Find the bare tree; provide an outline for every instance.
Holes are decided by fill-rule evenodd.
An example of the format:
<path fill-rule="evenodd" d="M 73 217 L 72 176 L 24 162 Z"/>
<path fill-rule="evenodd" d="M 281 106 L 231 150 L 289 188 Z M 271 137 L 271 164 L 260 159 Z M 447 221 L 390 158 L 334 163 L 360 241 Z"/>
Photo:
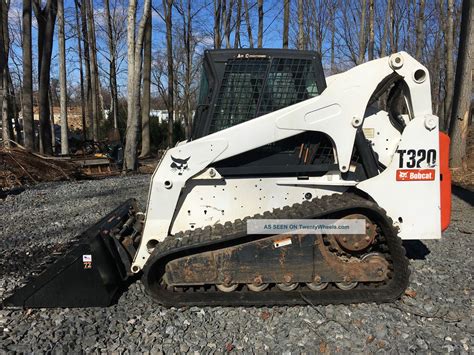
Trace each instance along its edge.
<path fill-rule="evenodd" d="M 2 132 L 2 139 L 4 147 L 10 147 L 10 138 L 11 134 L 9 128 L 11 124 L 8 109 L 8 57 L 10 41 L 8 33 L 8 12 L 10 4 L 9 1 L 0 0 L 0 66 L 0 79 L 1 101 Z"/>
<path fill-rule="evenodd" d="M 128 67 L 128 78 L 127 93 L 128 97 L 127 104 L 127 119 L 126 142 L 124 154 L 124 165 L 123 169 L 124 171 L 136 169 L 136 131 L 138 128 L 138 122 L 136 122 L 137 118 L 134 114 L 134 104 L 133 99 L 134 95 L 135 53 L 135 27 L 137 7 L 137 0 L 130 0 L 128 8 L 127 31 L 127 39 L 128 49 L 127 53 Z"/>
<path fill-rule="evenodd" d="M 284 0 L 284 12 L 283 31 L 283 48 L 288 48 L 289 38 L 289 30 L 290 10 L 290 0 Z"/>
<path fill-rule="evenodd" d="M 98 73 L 97 52 L 95 31 L 94 16 L 93 14 L 91 0 L 85 0 L 87 19 L 87 26 L 89 54 L 90 75 L 91 85 L 92 116 L 92 137 L 95 142 L 99 139 L 99 123 L 101 115 L 100 102 L 100 85 Z"/>
<path fill-rule="evenodd" d="M 224 0 L 214 0 L 214 48 L 216 49 L 220 49 L 221 47 L 222 42 L 221 35 L 221 23 L 222 5 L 222 1 Z"/>
<path fill-rule="evenodd" d="M 87 26 L 87 21 L 86 0 L 81 0 L 80 11 L 81 15 L 82 38 L 84 46 L 83 51 L 83 55 L 85 70 L 85 77 L 86 105 L 86 115 L 87 129 L 85 126 L 84 130 L 88 132 L 88 137 L 89 139 L 93 137 L 92 133 L 93 119 L 92 97 L 93 93 L 92 91 L 91 76 L 91 69 L 89 51 L 89 38 Z M 77 3 L 79 7 L 79 3 L 77 2 Z"/>
<path fill-rule="evenodd" d="M 79 10 L 80 4 L 77 2 L 80 0 L 74 0 L 75 8 L 75 23 L 77 34 L 77 41 L 79 62 L 80 88 L 80 94 L 81 116 L 82 128 L 83 138 L 84 142 L 87 138 L 87 136 L 86 129 L 87 131 L 86 120 L 86 111 L 85 107 L 86 101 L 84 89 L 84 76 L 83 65 L 82 40 L 80 22 L 80 17 Z"/>
<path fill-rule="evenodd" d="M 23 119 L 24 141 L 25 148 L 29 150 L 35 150 L 34 134 L 33 105 L 33 95 L 32 72 L 32 9 L 31 0 L 23 0 L 23 13 L 22 36 L 23 83 L 22 92 L 22 113 Z"/>
<path fill-rule="evenodd" d="M 391 0 L 390 4 L 389 15 L 389 19 L 390 23 L 389 28 L 389 35 L 390 49 L 390 53 L 394 53 L 398 51 L 398 42 L 396 41 L 395 28 L 396 26 L 395 21 L 394 10 L 395 4 L 395 0 Z"/>
<path fill-rule="evenodd" d="M 173 0 L 163 0 L 163 6 L 165 14 L 166 33 L 167 55 L 168 65 L 167 63 L 168 81 L 168 98 L 167 102 L 168 120 L 168 146 L 172 148 L 173 142 L 173 132 L 174 110 L 174 79 L 173 56 L 172 27 L 172 10 Z"/>
<path fill-rule="evenodd" d="M 466 153 L 466 146 L 469 122 L 471 118 L 470 115 L 472 92 L 472 87 L 474 40 L 474 11 L 469 0 L 463 0 L 462 7 L 461 30 L 459 42 L 459 46 L 453 102 L 454 102 L 449 128 L 449 132 L 451 140 L 450 155 L 450 163 L 451 167 L 458 168 L 462 167 Z"/>
<path fill-rule="evenodd" d="M 240 46 L 240 37 L 242 10 L 242 0 L 236 0 L 237 2 L 236 16 L 235 25 L 234 46 L 234 48 L 239 48 Z"/>
<path fill-rule="evenodd" d="M 443 128 L 446 129 L 449 124 L 449 117 L 451 116 L 452 104 L 452 100 L 454 89 L 454 63 L 453 59 L 454 45 L 454 32 L 454 0 L 448 0 L 448 8 L 446 28 L 445 38 L 446 40 L 446 71 L 445 92 L 444 107 Z"/>
<path fill-rule="evenodd" d="M 382 41 L 380 47 L 380 57 L 385 57 L 387 52 L 387 41 L 389 34 L 390 30 L 389 29 L 390 24 L 390 20 L 392 17 L 392 1 L 394 0 L 388 0 L 387 3 L 386 12 L 384 20 L 383 33 Z"/>
<path fill-rule="evenodd" d="M 263 27 L 264 15 L 264 11 L 263 7 L 264 5 L 263 0 L 258 0 L 258 39 L 257 46 L 258 48 L 262 48 L 263 44 Z"/>
<path fill-rule="evenodd" d="M 365 21 L 366 15 L 366 0 L 361 0 L 361 12 L 360 19 L 359 40 L 359 47 L 358 62 L 359 64 L 364 62 L 365 56 L 367 39 L 366 34 L 366 25 Z"/>
<path fill-rule="evenodd" d="M 419 3 L 419 9 L 418 14 L 415 21 L 416 25 L 416 46 L 415 57 L 419 60 L 421 60 L 422 54 L 422 50 L 424 46 L 424 18 L 425 6 L 425 2 L 424 0 L 420 0 Z"/>
<path fill-rule="evenodd" d="M 152 27 L 151 6 L 150 6 L 146 24 L 145 32 L 143 56 L 143 94 L 141 97 L 142 102 L 141 107 L 141 119 L 142 131 L 141 135 L 142 139 L 141 148 L 141 153 L 140 157 L 144 158 L 149 156 L 151 151 L 150 136 L 150 111 L 151 89 L 151 74 L 152 48 Z"/>
<path fill-rule="evenodd" d="M 66 69 L 65 39 L 64 26 L 64 0 L 58 0 L 58 35 L 59 57 L 59 70 L 60 92 L 60 109 L 61 131 L 61 154 L 66 155 L 69 153 L 68 136 L 67 102 L 67 92 Z"/>
<path fill-rule="evenodd" d="M 298 38 L 297 43 L 298 49 L 303 50 L 304 48 L 304 21 L 303 4 L 303 0 L 298 0 Z"/>
<path fill-rule="evenodd" d="M 38 41 L 38 54 L 39 94 L 39 110 L 40 132 L 40 150 L 47 154 L 52 154 L 51 120 L 49 102 L 51 60 L 53 50 L 54 32 L 57 10 L 57 0 L 48 0 L 43 8 L 41 5 L 41 0 L 33 0 L 33 7 L 38 25 L 38 31 L 37 35 Z"/>
<path fill-rule="evenodd" d="M 193 69 L 193 53 L 195 49 L 195 45 L 193 33 L 193 20 L 203 7 L 199 8 L 193 12 L 192 9 L 192 0 L 185 0 L 183 5 L 183 0 L 181 0 L 179 4 L 176 8 L 181 15 L 183 25 L 181 38 L 184 40 L 184 80 L 178 80 L 178 82 L 184 82 L 182 86 L 184 105 L 185 136 L 187 140 L 191 137 L 192 119 L 192 111 L 191 107 L 192 93 Z M 238 45 L 239 40 L 236 39 L 235 45 Z M 183 57 L 181 54 L 179 57 Z"/>
<path fill-rule="evenodd" d="M 338 2 L 336 0 L 330 7 L 330 23 L 331 39 L 330 56 L 330 60 L 331 74 L 335 74 L 336 70 L 335 65 L 335 45 L 336 23 L 336 14 L 338 6 Z"/>
<path fill-rule="evenodd" d="M 138 140 L 140 131 L 139 126 L 140 102 L 140 89 L 142 66 L 143 45 L 145 40 L 145 35 L 148 19 L 151 15 L 151 0 L 145 0 L 143 14 L 139 22 L 137 31 L 135 31 L 135 25 L 137 6 L 136 0 L 129 1 L 127 33 L 128 52 L 128 114 L 126 135 L 126 139 L 123 170 L 126 171 L 136 170 L 138 166 L 137 161 L 137 152 Z"/>
<path fill-rule="evenodd" d="M 252 31 L 252 27 L 250 21 L 250 15 L 249 11 L 248 0 L 244 0 L 244 4 L 245 18 L 247 28 L 247 32 L 249 43 L 249 47 L 251 48 L 255 47 L 254 46 Z"/>
<path fill-rule="evenodd" d="M 374 51 L 375 40 L 374 19 L 375 12 L 374 5 L 374 0 L 369 0 L 369 32 L 368 53 L 368 59 L 369 61 L 374 59 Z"/>
<path fill-rule="evenodd" d="M 106 20 L 107 24 L 107 36 L 109 52 L 110 57 L 109 60 L 109 82 L 111 98 L 111 108 L 113 119 L 114 124 L 114 128 L 118 131 L 118 98 L 117 75 L 117 70 L 116 66 L 117 56 L 117 43 L 116 39 L 114 35 L 115 31 L 113 30 L 114 24 L 112 23 L 113 19 L 110 12 L 110 7 L 109 0 L 105 0 L 104 3 Z"/>
<path fill-rule="evenodd" d="M 51 131 L 51 141 L 52 151 L 54 155 L 56 152 L 56 133 L 55 128 L 54 115 L 53 90 L 50 84 L 49 96 L 49 100 L 51 123 L 50 127 Z"/>
<path fill-rule="evenodd" d="M 223 9 L 222 9 L 224 17 L 224 35 L 226 42 L 226 47 L 227 49 L 231 48 L 230 36 L 231 34 L 231 24 L 232 14 L 234 6 L 234 0 L 229 0 L 229 6 L 227 10 L 227 12 L 225 6 L 223 6 Z M 226 4 L 226 0 L 224 0 L 224 5 L 225 5 Z"/>

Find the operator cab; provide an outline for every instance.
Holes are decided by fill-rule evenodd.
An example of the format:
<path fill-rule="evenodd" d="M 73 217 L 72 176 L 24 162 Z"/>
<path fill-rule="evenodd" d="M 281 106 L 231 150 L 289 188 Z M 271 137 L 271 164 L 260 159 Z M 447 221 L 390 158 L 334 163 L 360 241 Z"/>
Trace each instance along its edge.
<path fill-rule="evenodd" d="M 201 76 L 200 89 L 192 136 L 195 139 L 221 130 L 308 99 L 318 95 L 326 88 L 326 84 L 320 56 L 316 51 L 306 51 L 271 49 L 237 49 L 235 50 L 209 50 L 204 52 L 203 68 Z"/>

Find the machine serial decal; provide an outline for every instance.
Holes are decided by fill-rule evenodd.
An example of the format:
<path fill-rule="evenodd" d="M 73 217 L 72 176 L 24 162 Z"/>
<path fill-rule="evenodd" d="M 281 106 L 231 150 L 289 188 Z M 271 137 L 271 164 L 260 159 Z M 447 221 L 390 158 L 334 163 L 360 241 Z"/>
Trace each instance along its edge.
<path fill-rule="evenodd" d="M 172 156 L 171 157 L 171 158 L 173 161 L 170 166 L 173 170 L 174 171 L 178 170 L 178 175 L 182 175 L 184 171 L 189 169 L 187 161 L 191 158 L 189 157 L 185 159 L 176 158 Z"/>
<path fill-rule="evenodd" d="M 396 150 L 399 155 L 399 168 L 396 172 L 396 181 L 432 181 L 435 177 L 435 169 L 430 169 L 436 165 L 436 149 L 425 150 L 427 149 L 409 149 L 407 150 Z"/>
<path fill-rule="evenodd" d="M 396 181 L 430 181 L 434 180 L 435 176 L 435 169 L 398 169 L 396 173 Z"/>
<path fill-rule="evenodd" d="M 429 150 L 423 149 L 409 149 L 407 150 L 397 150 L 397 153 L 399 153 L 399 168 L 415 168 L 430 167 L 434 167 L 436 163 L 436 149 L 430 149 Z"/>

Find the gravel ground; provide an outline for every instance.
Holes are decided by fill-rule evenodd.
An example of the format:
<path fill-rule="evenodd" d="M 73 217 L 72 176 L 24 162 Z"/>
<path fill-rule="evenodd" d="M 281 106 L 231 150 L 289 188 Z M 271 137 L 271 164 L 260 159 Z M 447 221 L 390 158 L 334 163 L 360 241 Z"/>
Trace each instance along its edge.
<path fill-rule="evenodd" d="M 230 351 L 244 353 L 255 352 L 259 353 L 372 352 L 405 353 L 409 352 L 456 353 L 474 353 L 474 305 L 472 288 L 474 264 L 474 226 L 472 205 L 454 196 L 452 224 L 441 241 L 412 242 L 407 245 L 411 263 L 412 273 L 409 292 L 394 304 L 364 304 L 345 306 L 322 306 L 255 308 L 207 308 L 165 309 L 154 304 L 143 294 L 140 282 L 132 285 L 114 306 L 107 308 L 0 311 L 0 352 L 28 352 L 37 351 L 72 352 L 85 351 L 175 353 L 194 352 L 205 353 Z M 0 300 L 5 292 L 11 290 L 27 272 L 29 267 L 50 250 L 53 245 L 69 239 L 94 222 L 128 197 L 137 197 L 143 206 L 145 202 L 149 179 L 147 174 L 106 180 L 41 184 L 17 196 L 10 196 L 0 203 Z"/>

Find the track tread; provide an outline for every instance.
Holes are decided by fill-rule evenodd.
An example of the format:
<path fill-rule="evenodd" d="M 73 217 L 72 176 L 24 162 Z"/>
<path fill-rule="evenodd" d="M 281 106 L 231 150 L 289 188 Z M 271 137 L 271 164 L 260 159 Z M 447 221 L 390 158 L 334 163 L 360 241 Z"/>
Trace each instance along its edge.
<path fill-rule="evenodd" d="M 408 285 L 409 274 L 408 261 L 405 256 L 405 250 L 398 235 L 398 228 L 394 227 L 393 222 L 386 214 L 386 212 L 375 203 L 352 193 L 325 195 L 320 198 L 275 209 L 272 212 L 268 211 L 231 222 L 180 232 L 168 237 L 156 247 L 145 267 L 142 280 L 145 285 L 146 292 L 158 303 L 167 306 L 204 305 L 255 305 L 260 306 L 305 304 L 309 302 L 316 304 L 342 304 L 362 302 L 390 302 L 395 300 L 401 295 Z M 270 218 L 279 219 L 298 218 L 302 219 L 319 218 L 326 215 L 344 211 L 349 209 L 367 209 L 380 216 L 381 221 L 384 225 L 384 233 L 390 235 L 388 242 L 391 257 L 394 262 L 395 274 L 389 283 L 389 287 L 361 289 L 357 288 L 349 291 L 335 290 L 311 291 L 272 292 L 274 291 L 257 293 L 251 292 L 235 292 L 231 293 L 213 292 L 194 292 L 190 293 L 166 291 L 158 285 L 157 280 L 151 275 L 157 272 L 156 266 L 160 265 L 159 270 L 164 270 L 164 265 L 170 260 L 180 256 L 184 252 L 189 253 L 232 241 L 236 241 L 246 236 L 246 221 L 250 218 L 255 219 Z"/>

